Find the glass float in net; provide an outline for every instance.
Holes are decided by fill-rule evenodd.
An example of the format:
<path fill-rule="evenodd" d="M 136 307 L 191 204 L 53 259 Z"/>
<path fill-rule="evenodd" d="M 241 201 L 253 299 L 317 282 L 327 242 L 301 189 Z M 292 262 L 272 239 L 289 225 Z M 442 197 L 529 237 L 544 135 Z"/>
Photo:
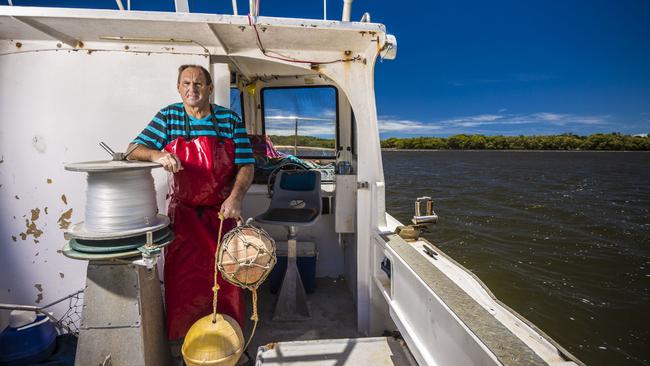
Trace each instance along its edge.
<path fill-rule="evenodd" d="M 217 262 L 218 267 L 224 279 L 237 286 L 249 289 L 255 289 L 264 281 L 271 271 L 276 262 L 275 243 L 273 239 L 262 229 L 246 224 L 235 228 L 228 232 L 224 237 L 219 247 Z"/>

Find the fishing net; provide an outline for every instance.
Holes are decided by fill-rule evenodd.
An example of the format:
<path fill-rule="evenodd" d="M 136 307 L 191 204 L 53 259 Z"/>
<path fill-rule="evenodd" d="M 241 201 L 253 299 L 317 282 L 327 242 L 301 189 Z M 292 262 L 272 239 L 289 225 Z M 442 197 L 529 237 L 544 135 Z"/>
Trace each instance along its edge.
<path fill-rule="evenodd" d="M 250 221 L 231 230 L 222 238 L 223 217 L 220 213 L 220 223 L 218 240 L 219 244 L 215 259 L 213 311 L 213 323 L 217 317 L 217 296 L 219 288 L 217 281 L 217 270 L 221 272 L 224 279 L 237 286 L 250 290 L 252 294 L 252 314 L 251 319 L 254 323 L 250 336 L 243 349 L 247 348 L 254 335 L 259 319 L 257 305 L 257 289 L 270 273 L 277 261 L 275 242 L 271 236 L 262 229 L 250 225 Z"/>
<path fill-rule="evenodd" d="M 79 334 L 79 323 L 80 325 L 83 306 L 83 291 L 81 290 L 68 296 L 67 300 L 68 302 L 68 309 L 61 315 L 56 323 L 56 326 L 60 331 L 63 334 L 67 333 L 77 335 Z"/>
<path fill-rule="evenodd" d="M 218 268 L 224 278 L 229 282 L 240 287 L 251 290 L 255 289 L 266 279 L 276 262 L 275 246 L 275 242 L 264 230 L 247 224 L 236 227 L 228 232 L 224 237 L 219 247 L 217 259 Z"/>

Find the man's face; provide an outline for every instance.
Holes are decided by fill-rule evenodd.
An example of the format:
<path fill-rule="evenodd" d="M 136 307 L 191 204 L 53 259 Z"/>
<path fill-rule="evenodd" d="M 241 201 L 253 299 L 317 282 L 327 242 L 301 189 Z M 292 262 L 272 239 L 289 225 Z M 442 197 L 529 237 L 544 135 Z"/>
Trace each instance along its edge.
<path fill-rule="evenodd" d="M 185 105 L 196 107 L 202 107 L 209 104 L 209 97 L 212 92 L 212 85 L 207 85 L 207 81 L 200 69 L 190 67 L 182 71 L 180 76 L 180 80 L 177 86 L 179 93 Z"/>

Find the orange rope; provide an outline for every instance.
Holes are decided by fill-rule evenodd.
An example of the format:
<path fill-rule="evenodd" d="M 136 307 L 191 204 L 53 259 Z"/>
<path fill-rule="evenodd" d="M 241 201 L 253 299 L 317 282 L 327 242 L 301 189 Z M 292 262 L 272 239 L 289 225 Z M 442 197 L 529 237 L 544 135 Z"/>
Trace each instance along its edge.
<path fill-rule="evenodd" d="M 215 250 L 214 274 L 214 285 L 213 289 L 214 294 L 213 299 L 213 314 L 212 323 L 216 323 L 217 313 L 217 296 L 219 288 L 218 280 L 217 277 L 218 275 L 217 258 L 219 250 Z M 217 247 L 220 245 L 221 241 L 223 224 L 224 218 L 223 214 L 219 213 L 219 219 L 220 221 L 218 234 Z"/>

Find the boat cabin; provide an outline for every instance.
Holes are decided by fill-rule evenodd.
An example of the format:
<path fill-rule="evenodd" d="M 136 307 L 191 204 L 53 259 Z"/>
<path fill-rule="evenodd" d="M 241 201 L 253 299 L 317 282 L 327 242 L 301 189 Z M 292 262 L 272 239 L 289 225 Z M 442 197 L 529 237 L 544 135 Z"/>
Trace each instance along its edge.
<path fill-rule="evenodd" d="M 314 170 L 319 173 L 321 208 L 317 222 L 297 229 L 297 257 L 311 315 L 308 321 L 274 322 L 272 315 L 280 279 L 272 275 L 260 291 L 260 324 L 248 352 L 255 359 L 258 347 L 273 342 L 297 342 L 293 361 L 303 360 L 312 340 L 331 363 L 352 365 L 358 352 L 368 354 L 375 339 L 392 339 L 380 345 L 396 364 L 445 365 L 579 364 L 578 360 L 495 298 L 479 280 L 426 240 L 401 237 L 395 231 L 402 224 L 385 211 L 385 191 L 374 89 L 374 73 L 377 62 L 396 58 L 397 42 L 384 25 L 368 21 L 297 19 L 258 16 L 46 8 L 0 6 L 0 239 L 1 251 L 0 302 L 42 306 L 85 287 L 87 262 L 69 259 L 61 254 L 67 228 L 84 219 L 87 186 L 83 176 L 66 171 L 63 166 L 73 162 L 111 159 L 99 145 L 100 141 L 121 152 L 163 106 L 180 101 L 176 88 L 177 68 L 183 64 L 198 64 L 211 71 L 214 82 L 213 103 L 235 110 L 244 121 L 258 161 L 255 180 L 243 202 L 243 218 L 257 217 L 271 205 L 269 193 L 281 165 L 288 170 Z M 153 170 L 159 213 L 166 213 L 167 172 Z M 287 227 L 280 225 L 259 224 L 276 240 L 280 252 L 287 249 Z M 56 317 L 66 317 L 71 307 L 68 300 L 49 307 Z"/>

